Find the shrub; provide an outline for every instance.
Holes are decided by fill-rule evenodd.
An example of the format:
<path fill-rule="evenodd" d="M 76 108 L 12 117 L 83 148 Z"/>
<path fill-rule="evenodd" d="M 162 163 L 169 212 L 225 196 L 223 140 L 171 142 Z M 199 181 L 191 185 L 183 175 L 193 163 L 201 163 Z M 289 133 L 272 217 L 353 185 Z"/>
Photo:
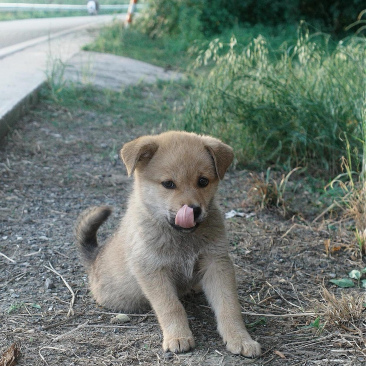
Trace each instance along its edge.
<path fill-rule="evenodd" d="M 225 0 L 146 0 L 147 7 L 143 12 L 139 21 L 142 31 L 152 37 L 173 36 L 182 36 L 187 39 L 187 33 L 191 39 L 193 34 L 198 38 L 203 35 L 208 36 L 219 34 L 224 30 L 230 28 L 235 24 L 242 24 L 247 23 L 251 25 L 260 24 L 270 25 L 287 24 L 296 24 L 303 19 L 316 28 L 339 36 L 345 33 L 345 28 L 353 22 L 364 8 L 364 1 L 360 0 L 339 1 L 335 2 L 330 0 L 323 1 L 313 0 L 233 0 L 229 1 Z"/>
<path fill-rule="evenodd" d="M 148 0 L 146 9 L 142 12 L 141 16 L 138 20 L 138 26 L 143 32 L 154 38 L 160 38 L 165 36 L 182 37 L 190 41 L 215 34 L 221 33 L 224 29 L 229 28 L 233 25 L 236 18 L 230 10 L 231 8 L 230 4 L 224 0 Z"/>
<path fill-rule="evenodd" d="M 346 156 L 346 138 L 352 147 L 352 159 L 357 163 L 365 136 L 365 115 L 366 55 L 365 38 L 352 38 L 339 42 L 333 51 L 329 50 L 328 44 L 329 38 L 324 35 L 320 40 L 310 36 L 304 24 L 299 29 L 297 44 L 293 45 L 284 45 L 277 59 L 269 58 L 270 48 L 265 38 L 259 36 L 241 50 L 233 37 L 226 54 L 220 55 L 223 45 L 218 40 L 211 42 L 210 46 L 200 57 L 200 62 L 215 61 L 215 65 L 207 78 L 199 80 L 187 103 L 185 117 L 178 124 L 180 128 L 219 136 L 234 146 L 239 162 L 246 165 L 259 165 L 263 167 L 269 164 L 280 164 L 289 168 L 302 165 L 333 173 L 339 169 L 341 156 Z"/>

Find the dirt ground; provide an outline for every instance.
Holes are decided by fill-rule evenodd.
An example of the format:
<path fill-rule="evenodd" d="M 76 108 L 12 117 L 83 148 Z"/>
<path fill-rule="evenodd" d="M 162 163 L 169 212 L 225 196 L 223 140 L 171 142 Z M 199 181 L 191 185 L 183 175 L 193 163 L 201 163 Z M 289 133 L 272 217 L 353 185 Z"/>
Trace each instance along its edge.
<path fill-rule="evenodd" d="M 0 357 L 15 341 L 21 351 L 16 365 L 248 365 L 366 365 L 365 316 L 344 324 L 333 324 L 322 315 L 322 285 L 338 298 L 343 294 L 361 295 L 365 291 L 359 288 L 341 289 L 329 283 L 330 279 L 346 277 L 351 270 L 365 267 L 352 244 L 353 234 L 348 228 L 352 223 L 339 217 L 330 219 L 325 216 L 313 224 L 315 199 L 304 187 L 294 195 L 298 208 L 285 217 L 277 210 L 258 210 L 251 204 L 242 205 L 251 189 L 249 171 L 230 171 L 222 183 L 218 196 L 224 213 L 237 210 L 245 215 L 226 220 L 230 242 L 230 252 L 237 271 L 238 291 L 245 321 L 252 336 L 262 344 L 264 356 L 254 361 L 227 352 L 217 331 L 213 314 L 203 295 L 183 299 L 197 344 L 196 349 L 184 354 L 164 353 L 161 348 L 162 338 L 154 313 L 130 315 L 130 321 L 122 324 L 111 323 L 116 314 L 96 305 L 88 290 L 88 281 L 74 246 L 73 225 L 83 209 L 93 205 L 110 205 L 115 207 L 114 214 L 101 230 L 100 241 L 113 231 L 125 209 L 131 182 L 118 156 L 119 147 L 134 137 L 151 132 L 152 126 L 133 126 L 124 122 L 122 117 L 103 114 L 83 109 L 70 109 L 42 102 L 23 119 L 14 132 L 0 143 Z M 330 245 L 326 254 L 325 243 Z"/>

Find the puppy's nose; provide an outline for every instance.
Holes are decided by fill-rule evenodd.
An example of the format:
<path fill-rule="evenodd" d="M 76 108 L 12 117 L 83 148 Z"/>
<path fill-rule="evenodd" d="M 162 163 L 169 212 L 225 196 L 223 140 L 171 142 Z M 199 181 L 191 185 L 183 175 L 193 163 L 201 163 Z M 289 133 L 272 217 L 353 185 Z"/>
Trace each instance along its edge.
<path fill-rule="evenodd" d="M 202 212 L 202 211 L 201 207 L 193 205 L 188 206 L 191 207 L 193 209 L 194 217 L 194 221 L 198 221 L 197 220 L 201 214 Z"/>

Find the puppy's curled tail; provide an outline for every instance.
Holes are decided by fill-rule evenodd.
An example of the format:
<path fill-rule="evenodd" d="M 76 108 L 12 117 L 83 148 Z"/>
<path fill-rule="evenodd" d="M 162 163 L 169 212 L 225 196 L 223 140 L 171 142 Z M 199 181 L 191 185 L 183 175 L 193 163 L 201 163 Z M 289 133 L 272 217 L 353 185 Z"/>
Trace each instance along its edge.
<path fill-rule="evenodd" d="M 105 222 L 111 213 L 113 208 L 106 206 L 101 206 L 99 207 L 92 207 L 84 211 L 79 217 L 75 228 L 76 244 L 79 251 L 84 265 L 88 268 L 92 265 L 98 254 L 100 247 L 98 246 L 97 235 L 97 231 L 101 225 Z"/>

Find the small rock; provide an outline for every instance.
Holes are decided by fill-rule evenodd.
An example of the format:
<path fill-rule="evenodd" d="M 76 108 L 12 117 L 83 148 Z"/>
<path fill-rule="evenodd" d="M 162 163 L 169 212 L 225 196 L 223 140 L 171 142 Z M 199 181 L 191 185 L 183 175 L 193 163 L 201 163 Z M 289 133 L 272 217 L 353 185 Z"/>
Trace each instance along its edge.
<path fill-rule="evenodd" d="M 165 352 L 163 356 L 164 359 L 166 360 L 170 360 L 174 357 L 174 353 L 170 352 Z"/>
<path fill-rule="evenodd" d="M 120 324 L 128 322 L 130 322 L 130 318 L 125 314 L 119 314 L 112 318 L 110 322 L 113 324 Z"/>
<path fill-rule="evenodd" d="M 53 282 L 50 278 L 47 278 L 45 281 L 45 288 L 47 289 L 51 289 L 55 288 L 55 286 Z"/>

